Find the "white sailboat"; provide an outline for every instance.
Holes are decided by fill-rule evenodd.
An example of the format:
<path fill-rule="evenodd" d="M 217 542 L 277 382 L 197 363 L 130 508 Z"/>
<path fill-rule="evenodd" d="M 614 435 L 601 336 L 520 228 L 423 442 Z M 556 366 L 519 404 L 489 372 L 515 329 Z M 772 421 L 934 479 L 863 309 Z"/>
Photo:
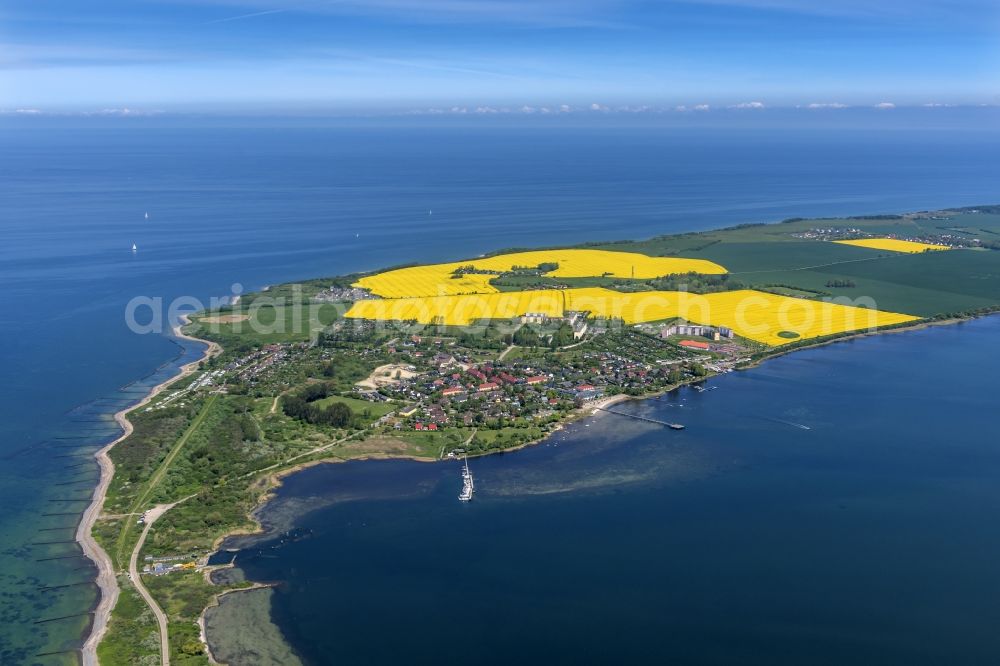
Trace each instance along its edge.
<path fill-rule="evenodd" d="M 133 253 L 137 252 L 137 245 L 134 243 L 133 243 L 131 248 Z"/>
<path fill-rule="evenodd" d="M 145 212 L 144 215 L 144 219 L 148 220 L 149 219 L 149 215 L 148 212 Z"/>

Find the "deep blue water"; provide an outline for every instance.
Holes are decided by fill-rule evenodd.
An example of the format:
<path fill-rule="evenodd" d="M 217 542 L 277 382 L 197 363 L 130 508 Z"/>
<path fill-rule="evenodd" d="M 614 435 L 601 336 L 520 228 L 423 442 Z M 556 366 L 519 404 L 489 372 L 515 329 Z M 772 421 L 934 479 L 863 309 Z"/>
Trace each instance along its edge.
<path fill-rule="evenodd" d="M 159 335 L 136 336 L 124 325 L 124 306 L 134 296 L 207 298 L 229 294 L 233 282 L 252 288 L 281 281 L 374 268 L 405 261 L 448 259 L 513 245 L 526 246 L 643 236 L 794 216 L 880 212 L 993 202 L 999 198 L 998 134 L 962 132 L 762 131 L 481 127 L 247 128 L 81 127 L 0 125 L 0 277 L 6 306 L 0 310 L 0 610 L 0 663 L 24 663 L 37 654 L 73 650 L 85 630 L 97 590 L 87 583 L 94 573 L 70 539 L 98 471 L 89 456 L 116 432 L 108 415 L 132 401 L 198 351 Z"/>
<path fill-rule="evenodd" d="M 622 410 L 686 424 L 683 433 L 609 414 L 576 424 L 538 447 L 472 462 L 478 493 L 470 506 L 456 501 L 461 482 L 458 463 L 431 465 L 404 461 L 327 464 L 290 477 L 264 519 L 279 522 L 280 536 L 242 547 L 235 562 L 253 580 L 279 583 L 271 614 L 301 656 L 313 664 L 565 663 L 802 664 L 984 664 L 996 661 L 1000 546 L 1000 446 L 992 435 L 1000 403 L 996 390 L 1000 317 L 969 324 L 847 342 L 775 359 L 756 369 L 712 379 L 702 394 L 688 387 L 661 399 L 629 404 Z"/>

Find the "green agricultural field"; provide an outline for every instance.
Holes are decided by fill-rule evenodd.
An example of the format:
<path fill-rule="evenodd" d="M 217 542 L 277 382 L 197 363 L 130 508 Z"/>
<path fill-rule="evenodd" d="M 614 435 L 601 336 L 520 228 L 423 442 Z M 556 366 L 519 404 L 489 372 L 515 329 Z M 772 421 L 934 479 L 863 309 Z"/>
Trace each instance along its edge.
<path fill-rule="evenodd" d="M 197 336 L 205 336 L 218 342 L 228 349 L 278 343 L 311 341 L 320 330 L 336 321 L 342 309 L 331 303 L 312 302 L 281 306 L 257 304 L 192 316 L 192 324 L 185 328 L 186 333 Z"/>
<path fill-rule="evenodd" d="M 782 284 L 809 290 L 825 291 L 836 297 L 868 297 L 874 299 L 878 309 L 929 317 L 940 314 L 964 312 L 1000 305 L 1000 251 L 955 250 L 923 254 L 886 256 L 874 261 L 858 262 L 808 270 L 769 271 L 739 276 L 750 285 Z M 828 283 L 839 280 L 854 282 L 855 287 L 829 287 Z"/>
<path fill-rule="evenodd" d="M 785 270 L 871 260 L 878 258 L 879 252 L 863 248 L 852 247 L 829 242 L 796 240 L 794 241 L 730 242 L 726 241 L 711 246 L 699 252 L 694 256 L 712 260 L 724 266 L 738 279 L 742 279 L 746 274 L 761 271 Z"/>
<path fill-rule="evenodd" d="M 994 302 L 1000 297 L 1000 252 L 980 250 L 960 250 L 956 251 L 894 256 L 881 261 L 838 267 L 838 272 L 848 275 L 880 280 L 886 282 L 959 295 L 975 297 Z"/>
<path fill-rule="evenodd" d="M 796 237 L 800 234 L 819 228 L 856 228 L 873 235 L 894 235 L 905 238 L 939 238 L 939 243 L 962 237 L 1000 242 L 1000 212 L 988 207 L 985 212 L 952 211 L 947 213 L 850 219 L 805 219 L 767 225 L 749 225 L 697 234 L 662 237 L 644 241 L 606 244 L 599 247 L 657 255 L 678 253 L 717 262 L 731 271 L 732 279 L 751 287 L 804 298 L 871 298 L 879 309 L 927 317 L 1000 307 L 1000 251 L 974 249 L 907 255 Z M 832 285 L 854 283 L 854 287 Z"/>

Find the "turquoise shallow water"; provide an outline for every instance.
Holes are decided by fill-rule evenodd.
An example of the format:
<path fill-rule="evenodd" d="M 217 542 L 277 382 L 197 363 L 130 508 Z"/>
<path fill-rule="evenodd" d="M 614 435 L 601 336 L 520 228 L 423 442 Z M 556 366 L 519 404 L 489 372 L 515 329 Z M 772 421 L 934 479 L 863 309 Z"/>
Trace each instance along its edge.
<path fill-rule="evenodd" d="M 0 310 L 0 574 L 0 663 L 72 661 L 96 599 L 92 569 L 70 539 L 98 472 L 89 456 L 116 432 L 109 415 L 136 399 L 198 351 L 158 335 L 136 336 L 125 327 L 123 312 L 131 297 L 224 296 L 236 281 L 250 289 L 282 281 L 375 268 L 413 259 L 444 260 L 517 245 L 542 245 L 649 235 L 800 215 L 847 214 L 984 203 L 996 200 L 998 137 L 993 134 L 956 132 L 771 131 L 478 127 L 251 128 L 157 127 L 142 121 L 109 128 L 85 122 L 76 126 L 5 121 L 0 127 L 0 269 L 5 307 Z"/>
<path fill-rule="evenodd" d="M 470 506 L 456 501 L 461 482 L 457 463 L 370 462 L 323 465 L 292 476 L 263 515 L 278 535 L 243 544 L 235 562 L 252 580 L 278 582 L 271 615 L 306 662 L 317 664 L 478 663 L 907 664 L 991 664 L 997 651 L 1000 535 L 993 527 L 1000 515 L 1000 446 L 992 435 L 1000 408 L 996 387 L 1000 316 L 956 326 L 850 341 L 774 359 L 755 369 L 709 380 L 703 393 L 687 387 L 664 398 L 625 404 L 623 411 L 684 422 L 683 433 L 606 413 L 576 424 L 534 449 L 472 461 L 478 492 Z"/>

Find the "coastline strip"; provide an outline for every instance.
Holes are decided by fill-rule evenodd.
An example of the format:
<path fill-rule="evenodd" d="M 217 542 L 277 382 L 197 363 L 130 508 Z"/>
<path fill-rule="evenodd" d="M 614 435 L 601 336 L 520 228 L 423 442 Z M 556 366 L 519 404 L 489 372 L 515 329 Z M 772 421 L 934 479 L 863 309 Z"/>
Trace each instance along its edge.
<path fill-rule="evenodd" d="M 96 582 L 100 591 L 100 600 L 94 610 L 90 633 L 81 649 L 81 661 L 83 666 L 98 666 L 97 647 L 106 632 L 111 612 L 117 602 L 119 591 L 114 566 L 109 556 L 92 536 L 92 530 L 102 509 L 115 469 L 109 454 L 113 447 L 131 435 L 134 428 L 126 416 L 131 412 L 144 406 L 167 387 L 194 372 L 202 361 L 221 352 L 221 347 L 215 343 L 184 334 L 181 329 L 188 321 L 187 316 L 183 316 L 180 323 L 173 330 L 174 336 L 206 345 L 200 357 L 182 366 L 179 373 L 151 389 L 141 401 L 116 413 L 113 417 L 122 430 L 122 434 L 94 454 L 100 468 L 100 478 L 76 531 L 76 541 L 81 545 L 84 555 L 98 567 Z"/>

